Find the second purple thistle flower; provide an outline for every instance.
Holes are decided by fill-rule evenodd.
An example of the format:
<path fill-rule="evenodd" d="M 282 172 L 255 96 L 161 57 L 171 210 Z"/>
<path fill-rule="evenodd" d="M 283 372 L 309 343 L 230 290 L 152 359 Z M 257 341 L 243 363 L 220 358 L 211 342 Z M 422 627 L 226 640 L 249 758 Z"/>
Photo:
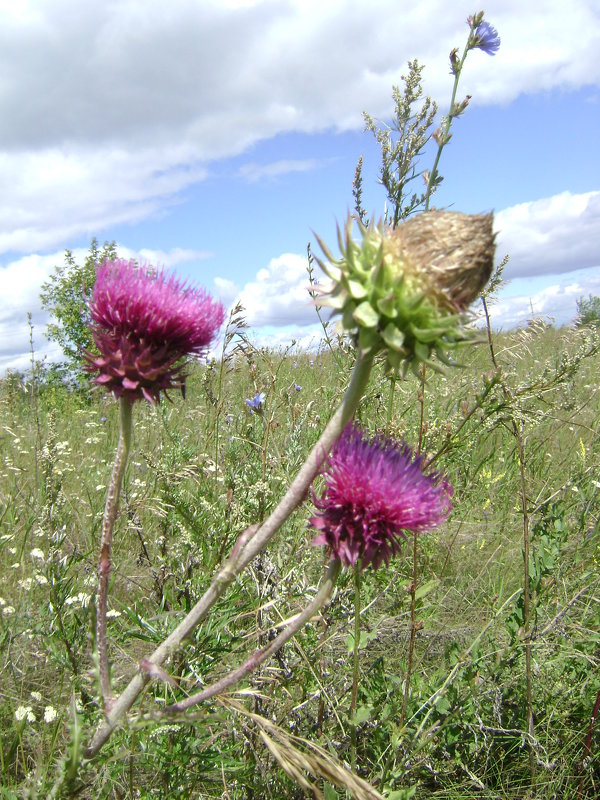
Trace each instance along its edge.
<path fill-rule="evenodd" d="M 113 393 L 115 397 L 127 397 L 132 401 L 144 398 L 151 402 L 159 401 L 160 393 L 176 387 L 183 388 L 185 384 L 185 356 L 203 354 L 213 341 L 224 319 L 224 307 L 202 290 L 190 288 L 176 278 L 126 260 L 117 259 L 103 264 L 97 268 L 97 276 L 89 307 L 93 338 L 100 355 L 86 354 L 90 371 L 99 371 L 95 381 Z"/>
<path fill-rule="evenodd" d="M 354 566 L 360 557 L 362 570 L 370 565 L 375 569 L 399 552 L 408 532 L 420 532 L 433 529 L 446 519 L 451 509 L 452 486 L 444 476 L 436 472 L 425 475 L 422 468 L 422 458 L 414 455 L 409 447 L 390 438 L 378 436 L 369 439 L 356 425 L 350 424 L 345 430 L 328 458 L 324 473 L 326 488 L 320 498 L 314 497 L 317 513 L 309 523 L 320 532 L 312 543 L 326 545 L 332 550 L 332 557 L 339 558 L 345 566 Z"/>

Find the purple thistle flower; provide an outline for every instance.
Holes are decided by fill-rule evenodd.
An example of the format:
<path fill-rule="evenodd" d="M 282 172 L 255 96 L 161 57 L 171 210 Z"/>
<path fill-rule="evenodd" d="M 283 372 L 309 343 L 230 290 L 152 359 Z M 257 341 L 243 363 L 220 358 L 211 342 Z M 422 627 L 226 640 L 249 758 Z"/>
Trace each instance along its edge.
<path fill-rule="evenodd" d="M 422 470 L 422 456 L 415 456 L 409 447 L 390 438 L 377 435 L 371 439 L 367 438 L 358 426 L 350 424 L 345 429 L 329 456 L 324 474 L 326 489 L 320 498 L 313 497 L 318 514 L 310 519 L 310 524 L 320 532 L 312 542 L 316 545 L 325 545 L 331 548 L 332 557 L 339 558 L 345 566 L 354 566 L 360 557 L 362 570 L 371 565 L 376 569 L 400 551 L 402 542 L 406 540 L 405 531 L 420 532 L 432 529 L 445 520 L 451 509 L 452 485 L 437 471 L 425 476 Z"/>
<path fill-rule="evenodd" d="M 89 371 L 100 371 L 94 381 L 113 393 L 115 397 L 128 397 L 132 402 L 144 398 L 150 402 L 159 402 L 160 393 L 175 387 L 185 390 L 184 356 L 202 354 L 209 347 L 224 319 L 224 308 L 202 290 L 187 287 L 173 276 L 166 276 L 163 272 L 155 273 L 147 266 L 138 267 L 135 262 L 118 259 L 105 262 L 97 268 L 97 277 L 89 306 L 93 339 L 101 355 L 86 354 Z"/>
<path fill-rule="evenodd" d="M 249 407 L 251 411 L 258 411 L 260 412 L 265 401 L 265 392 L 255 394 L 253 398 L 244 400 Z"/>
<path fill-rule="evenodd" d="M 499 35 L 496 29 L 486 21 L 482 21 L 477 27 L 474 32 L 473 47 L 478 48 L 490 55 L 495 55 L 499 49 L 501 42 Z"/>

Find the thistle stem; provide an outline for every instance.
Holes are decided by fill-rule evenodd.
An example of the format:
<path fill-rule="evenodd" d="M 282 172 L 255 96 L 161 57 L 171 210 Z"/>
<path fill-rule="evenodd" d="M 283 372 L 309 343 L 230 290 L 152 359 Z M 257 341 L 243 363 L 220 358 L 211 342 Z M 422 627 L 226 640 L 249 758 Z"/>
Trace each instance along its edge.
<path fill-rule="evenodd" d="M 168 712 L 183 711 L 221 693 L 241 680 L 248 675 L 280 649 L 300 628 L 304 626 L 327 601 L 332 591 L 340 571 L 341 563 L 339 559 L 334 559 L 330 564 L 317 593 L 312 602 L 285 627 L 273 640 L 253 654 L 245 663 L 202 691 L 188 698 L 165 709 Z"/>
<path fill-rule="evenodd" d="M 107 608 L 108 586 L 112 564 L 111 554 L 114 525 L 117 515 L 122 482 L 131 445 L 132 425 L 132 402 L 123 396 L 120 400 L 120 428 L 118 445 L 108 490 L 101 532 L 100 554 L 98 568 L 99 583 L 96 631 L 96 640 L 98 656 L 98 666 L 101 697 L 105 711 L 109 711 L 113 701 L 109 673 L 107 634 Z"/>
<path fill-rule="evenodd" d="M 357 761 L 356 757 L 357 735 L 357 726 L 354 718 L 356 713 L 359 675 L 360 641 L 361 588 L 361 577 L 360 558 L 354 568 L 354 585 L 355 589 L 354 602 L 354 612 L 355 616 L 354 623 L 353 671 L 353 675 L 350 710 L 351 734 L 351 765 L 354 772 L 356 772 Z"/>
<path fill-rule="evenodd" d="M 373 362 L 372 356 L 365 356 L 359 351 L 353 370 L 350 383 L 338 408 L 284 496 L 271 514 L 251 537 L 246 532 L 239 538 L 246 540 L 237 542 L 230 557 L 220 569 L 208 589 L 184 619 L 148 659 L 151 664 L 160 665 L 173 653 L 207 615 L 212 607 L 238 575 L 263 548 L 296 508 L 304 499 L 327 454 L 353 416 L 368 382 Z M 150 678 L 146 671 L 136 673 L 97 729 L 85 754 L 88 759 L 96 755 L 108 739 L 122 717 L 132 706 Z"/>

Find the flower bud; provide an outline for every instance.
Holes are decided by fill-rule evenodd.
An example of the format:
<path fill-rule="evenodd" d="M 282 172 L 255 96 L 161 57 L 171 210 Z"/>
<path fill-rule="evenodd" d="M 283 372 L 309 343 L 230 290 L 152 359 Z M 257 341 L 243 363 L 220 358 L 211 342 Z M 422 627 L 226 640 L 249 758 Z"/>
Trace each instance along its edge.
<path fill-rule="evenodd" d="M 451 74 L 456 75 L 458 71 L 460 65 L 460 61 L 458 55 L 458 48 L 454 48 L 450 53 L 450 66 Z"/>
<path fill-rule="evenodd" d="M 344 234 L 338 229 L 338 239 L 342 257 L 336 260 L 323 243 L 318 239 L 327 261 L 315 258 L 332 283 L 329 287 L 321 287 L 318 304 L 328 306 L 341 315 L 342 326 L 355 336 L 364 355 L 385 351 L 388 370 L 405 372 L 408 367 L 417 372 L 421 363 L 429 363 L 433 352 L 446 364 L 453 364 L 445 352 L 469 340 L 471 333 L 464 328 L 464 311 L 479 293 L 489 278 L 493 267 L 494 250 L 493 215 L 468 215 L 451 212 L 432 211 L 419 214 L 394 229 L 371 225 L 367 228 L 359 223 L 362 240 L 359 245 L 352 238 L 352 217 L 346 224 Z"/>

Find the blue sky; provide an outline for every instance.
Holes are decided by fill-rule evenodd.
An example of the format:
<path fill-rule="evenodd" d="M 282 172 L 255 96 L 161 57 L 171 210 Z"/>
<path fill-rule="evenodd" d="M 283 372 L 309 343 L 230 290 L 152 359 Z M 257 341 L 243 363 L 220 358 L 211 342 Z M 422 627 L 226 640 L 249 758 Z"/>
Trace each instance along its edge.
<path fill-rule="evenodd" d="M 375 0 L 368 4 L 345 0 L 173 0 L 121 0 L 100 5 L 36 0 L 15 4 L 0 0 L 0 186 L 0 370 L 26 367 L 28 355 L 27 311 L 33 315 L 37 351 L 51 359 L 59 354 L 42 337 L 47 318 L 39 304 L 39 288 L 68 248 L 82 259 L 92 236 L 117 242 L 121 255 L 165 265 L 231 303 L 240 296 L 256 338 L 286 344 L 292 337 L 307 345 L 317 334 L 314 311 L 307 302 L 306 247 L 315 232 L 335 246 L 335 227 L 352 207 L 351 185 L 358 156 L 364 157 L 364 207 L 380 217 L 386 197 L 377 182 L 380 155 L 372 135 L 363 131 L 362 110 L 381 120 L 390 119 L 392 85 L 400 82 L 408 60 L 417 56 L 424 65 L 425 90 L 446 110 L 452 86 L 447 64 L 450 48 L 465 46 L 468 14 L 481 9 L 465 1 L 425 0 L 417 6 L 401 0 Z M 467 212 L 495 210 L 499 260 L 507 252 L 511 258 L 505 274 L 511 280 L 493 309 L 496 327 L 522 325 L 533 310 L 562 324 L 574 318 L 577 297 L 600 291 L 600 167 L 597 144 L 600 116 L 600 4 L 595 0 L 538 0 L 525 5 L 515 0 L 493 0 L 486 5 L 486 19 L 498 29 L 503 42 L 496 57 L 474 50 L 468 56 L 458 96 L 473 95 L 466 113 L 456 121 L 440 166 L 444 179 L 434 205 Z M 421 166 L 430 167 L 434 152 L 428 152 Z"/>

